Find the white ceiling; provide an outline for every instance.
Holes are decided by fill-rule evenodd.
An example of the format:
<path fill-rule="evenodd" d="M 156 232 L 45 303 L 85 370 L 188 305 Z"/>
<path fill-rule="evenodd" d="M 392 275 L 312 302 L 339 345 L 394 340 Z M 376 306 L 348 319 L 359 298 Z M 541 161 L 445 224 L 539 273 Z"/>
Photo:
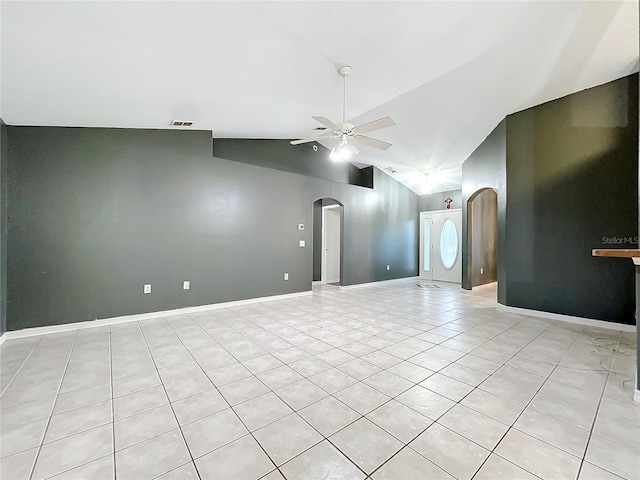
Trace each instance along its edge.
<path fill-rule="evenodd" d="M 312 136 L 317 125 L 309 116 L 322 115 L 339 122 L 341 114 L 341 79 L 335 71 L 341 63 L 355 68 L 348 81 L 347 116 L 356 124 L 390 114 L 399 125 L 371 135 L 394 144 L 386 153 L 361 146 L 358 162 L 398 170 L 393 176 L 420 194 L 425 172 L 429 172 L 434 192 L 461 187 L 461 164 L 505 115 L 638 71 L 638 1 L 382 2 L 100 2 L 86 1 L 1 3 L 1 80 L 0 115 L 9 125 L 38 125 L 167 128 L 172 119 L 196 121 L 193 128 L 213 130 L 215 137 L 298 138 Z"/>

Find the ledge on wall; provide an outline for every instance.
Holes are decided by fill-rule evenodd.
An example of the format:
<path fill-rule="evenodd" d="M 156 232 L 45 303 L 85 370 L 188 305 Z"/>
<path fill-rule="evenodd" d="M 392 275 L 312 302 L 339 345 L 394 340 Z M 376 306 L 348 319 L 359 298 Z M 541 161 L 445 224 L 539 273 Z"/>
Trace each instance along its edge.
<path fill-rule="evenodd" d="M 373 188 L 373 166 L 367 167 L 361 169 L 348 162 L 334 162 L 329 159 L 329 150 L 317 142 L 294 146 L 290 145 L 289 140 L 270 139 L 213 138 L 213 156 L 222 159 L 240 162 L 342 183 L 369 188 Z"/>

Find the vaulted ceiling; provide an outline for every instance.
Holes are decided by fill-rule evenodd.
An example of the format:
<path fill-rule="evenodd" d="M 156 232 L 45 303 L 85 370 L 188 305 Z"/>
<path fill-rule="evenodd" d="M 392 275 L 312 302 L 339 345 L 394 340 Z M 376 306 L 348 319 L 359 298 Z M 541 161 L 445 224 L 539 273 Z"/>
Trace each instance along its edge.
<path fill-rule="evenodd" d="M 1 81 L 0 114 L 9 125 L 35 125 L 168 128 L 172 119 L 194 120 L 193 129 L 212 130 L 215 137 L 270 138 L 300 138 L 314 135 L 312 115 L 322 115 L 339 122 L 342 108 L 342 82 L 335 69 L 344 63 L 354 67 L 347 84 L 347 117 L 357 124 L 390 114 L 398 125 L 371 135 L 394 144 L 386 153 L 362 145 L 357 163 L 396 170 L 391 175 L 420 194 L 427 172 L 434 192 L 460 187 L 462 163 L 504 116 L 519 110 L 627 75 L 638 70 L 638 0 L 627 1 L 397 2 L 149 2 L 135 1 L 1 2 Z"/>

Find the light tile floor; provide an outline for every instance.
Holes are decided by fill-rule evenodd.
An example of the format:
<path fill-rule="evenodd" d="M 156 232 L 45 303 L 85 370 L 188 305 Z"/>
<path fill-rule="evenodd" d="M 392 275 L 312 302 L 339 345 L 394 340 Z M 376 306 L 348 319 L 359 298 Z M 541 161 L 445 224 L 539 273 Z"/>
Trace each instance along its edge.
<path fill-rule="evenodd" d="M 312 296 L 7 341 L 1 348 L 0 476 L 4 479 L 252 479 L 495 479 L 640 479 L 640 407 L 632 401 L 637 335 L 505 313 L 495 308 L 495 289 L 483 288 L 471 293 L 441 283 L 437 288 L 418 288 L 414 281 L 400 284 L 340 291 L 330 287 L 318 288 Z"/>

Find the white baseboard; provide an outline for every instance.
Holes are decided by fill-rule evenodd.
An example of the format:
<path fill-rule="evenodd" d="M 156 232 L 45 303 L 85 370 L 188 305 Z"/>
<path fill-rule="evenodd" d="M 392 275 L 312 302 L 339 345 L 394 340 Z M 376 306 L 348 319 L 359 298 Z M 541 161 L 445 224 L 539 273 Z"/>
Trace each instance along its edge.
<path fill-rule="evenodd" d="M 475 290 L 479 290 L 487 288 L 496 288 L 497 286 L 497 281 L 493 281 L 495 282 L 491 282 L 484 284 L 472 287 L 472 291 Z"/>
<path fill-rule="evenodd" d="M 246 305 L 271 301 L 289 299 L 304 296 L 312 295 L 312 291 L 300 292 L 241 300 L 198 306 L 188 307 L 170 310 L 153 312 L 101 319 L 49 326 L 36 327 L 13 331 L 7 331 L 0 338 L 0 344 L 7 340 L 61 332 L 77 330 L 137 321 L 161 317 L 174 316 Z"/>
<path fill-rule="evenodd" d="M 322 284 L 322 281 L 312 281 L 312 285 L 317 285 Z"/>
<path fill-rule="evenodd" d="M 414 277 L 406 277 L 395 279 L 364 283 L 344 286 L 338 287 L 342 290 L 348 290 L 358 288 L 368 287 L 375 286 L 380 286 L 392 284 L 399 283 L 414 281 L 419 281 L 420 277 L 416 276 Z"/>
<path fill-rule="evenodd" d="M 554 313 L 503 305 L 498 303 L 497 307 L 502 310 L 510 313 L 562 321 L 601 328 L 609 329 L 627 332 L 636 332 L 636 325 L 630 325 L 594 319 L 590 319 L 586 318 Z"/>

